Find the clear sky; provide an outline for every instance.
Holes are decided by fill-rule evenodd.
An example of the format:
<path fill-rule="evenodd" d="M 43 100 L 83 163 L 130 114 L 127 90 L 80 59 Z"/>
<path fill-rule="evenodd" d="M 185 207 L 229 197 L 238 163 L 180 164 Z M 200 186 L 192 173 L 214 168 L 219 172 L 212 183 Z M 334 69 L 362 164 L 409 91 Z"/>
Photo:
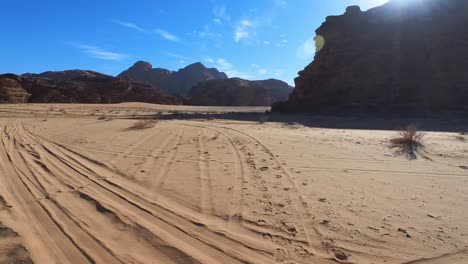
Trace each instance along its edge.
<path fill-rule="evenodd" d="M 292 84 L 298 72 L 312 61 L 315 47 L 312 39 L 315 31 L 328 15 L 338 15 L 343 14 L 347 5 L 360 5 L 363 10 L 383 4 L 386 0 L 201 0 L 163 0 L 83 0 L 75 1 L 53 0 L 14 0 L 1 3 L 0 30 L 2 36 L 0 40 L 0 73 L 38 73 L 49 70 L 84 69 L 92 70 L 116 76 L 139 60 L 149 61 L 153 66 L 176 70 L 191 63 L 199 61 L 210 67 L 216 67 L 230 76 L 252 79 L 278 78 Z"/>

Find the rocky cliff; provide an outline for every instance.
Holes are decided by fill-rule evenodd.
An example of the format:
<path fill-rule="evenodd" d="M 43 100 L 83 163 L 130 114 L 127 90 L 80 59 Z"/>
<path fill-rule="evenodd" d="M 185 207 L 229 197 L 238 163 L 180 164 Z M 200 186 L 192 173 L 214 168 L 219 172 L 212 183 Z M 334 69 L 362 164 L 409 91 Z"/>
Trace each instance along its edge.
<path fill-rule="evenodd" d="M 132 102 L 143 102 L 165 104 L 181 104 L 181 101 L 171 96 L 164 93 L 149 85 L 121 79 L 91 71 L 73 70 L 72 71 L 56 72 L 48 72 L 41 74 L 26 74 L 22 76 L 11 74 L 0 75 L 0 98 L 4 98 L 5 91 L 14 91 L 8 88 L 14 84 L 17 91 L 25 91 L 27 95 L 12 97 L 4 101 L 12 103 L 22 102 L 41 103 L 109 103 Z M 13 98 L 23 98 L 21 101 Z"/>
<path fill-rule="evenodd" d="M 199 63 L 192 64 L 176 72 L 174 72 L 160 68 L 154 68 L 149 62 L 139 61 L 127 70 L 121 73 L 118 77 L 129 80 L 133 80 L 149 84 L 159 88 L 171 94 L 178 95 L 187 95 L 192 87 L 202 81 L 218 79 L 227 79 L 227 75 L 213 68 L 206 68 L 203 64 Z"/>
<path fill-rule="evenodd" d="M 23 88 L 18 82 L 13 79 L 7 78 L 0 78 L 0 103 L 26 103 L 30 97 L 31 95 L 25 90 Z"/>
<path fill-rule="evenodd" d="M 191 96 L 190 104 L 195 105 L 224 106 L 268 106 L 275 102 L 288 99 L 287 98 L 292 89 L 287 83 L 277 80 L 272 79 L 261 81 L 250 81 L 237 78 L 230 78 L 232 79 L 218 80 L 212 80 L 201 82 L 192 89 L 190 94 Z"/>
<path fill-rule="evenodd" d="M 349 7 L 344 15 L 327 17 L 325 22 L 316 31 L 316 43 L 318 51 L 313 62 L 303 70 L 295 80 L 296 86 L 287 103 L 274 104 L 273 111 L 332 111 L 352 109 L 371 111 L 413 110 L 426 112 L 444 110 L 468 110 L 468 20 L 468 2 L 464 0 L 435 0 L 415 1 L 391 0 L 385 5 L 363 12 L 356 6 Z"/>

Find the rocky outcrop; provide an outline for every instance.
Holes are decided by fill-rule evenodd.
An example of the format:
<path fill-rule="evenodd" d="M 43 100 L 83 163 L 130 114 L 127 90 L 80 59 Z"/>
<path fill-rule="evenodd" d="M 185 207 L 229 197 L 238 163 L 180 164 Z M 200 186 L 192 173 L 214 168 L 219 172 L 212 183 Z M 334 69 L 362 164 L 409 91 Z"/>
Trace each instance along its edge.
<path fill-rule="evenodd" d="M 218 80 L 211 80 L 202 82 L 192 88 L 190 95 L 191 95 L 190 104 L 195 105 L 220 106 L 268 106 L 275 102 L 287 99 L 288 96 L 292 89 L 287 83 L 277 80 L 272 79 L 263 81 L 249 81 L 238 78 L 230 78 L 232 79 Z"/>
<path fill-rule="evenodd" d="M 0 80 L 4 79 L 11 80 L 15 83 L 31 96 L 23 102 L 38 103 L 109 103 L 132 102 L 142 102 L 164 104 L 181 104 L 181 101 L 172 96 L 166 94 L 149 85 L 121 79 L 91 71 L 73 70 L 74 71 L 54 72 L 48 72 L 41 74 L 27 74 L 20 76 L 12 74 L 0 75 Z M 7 86 L 0 84 L 0 92 Z M 15 103 L 13 99 L 6 102 Z"/>
<path fill-rule="evenodd" d="M 273 105 L 273 111 L 308 111 L 315 112 L 353 109 L 369 111 L 377 111 L 414 110 L 427 112 L 445 110 L 468 110 L 468 30 L 468 2 L 464 0 L 434 0 L 416 1 L 390 0 L 386 5 L 363 12 L 357 6 L 349 7 L 344 15 L 327 17 L 326 21 L 316 32 L 317 52 L 314 61 L 301 72 L 295 81 L 296 86 L 288 102 Z"/>
<path fill-rule="evenodd" d="M 151 85 L 159 88 L 171 94 L 178 95 L 187 95 L 192 87 L 202 81 L 218 79 L 227 79 L 227 75 L 214 68 L 206 68 L 202 63 L 196 63 L 188 66 L 175 72 L 160 68 L 154 68 L 149 62 L 139 61 L 127 70 L 118 75 L 118 77 L 129 80 L 133 80 Z"/>
<path fill-rule="evenodd" d="M 96 78 L 101 78 L 108 77 L 107 75 L 92 71 L 84 70 L 68 70 L 64 71 L 49 71 L 39 74 L 33 74 L 29 73 L 21 75 L 24 77 L 32 77 L 50 79 L 56 81 L 56 82 L 67 81 L 79 78 L 89 78 L 87 79 Z"/>
<path fill-rule="evenodd" d="M 18 82 L 13 79 L 0 77 L 0 103 L 25 103 L 27 102 L 31 95 L 25 90 L 23 88 Z"/>

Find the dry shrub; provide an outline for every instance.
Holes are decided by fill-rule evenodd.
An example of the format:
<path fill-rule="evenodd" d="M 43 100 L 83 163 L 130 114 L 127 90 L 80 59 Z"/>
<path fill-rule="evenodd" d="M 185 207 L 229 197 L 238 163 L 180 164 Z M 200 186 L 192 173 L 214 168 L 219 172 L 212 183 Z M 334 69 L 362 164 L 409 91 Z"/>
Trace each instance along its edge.
<path fill-rule="evenodd" d="M 268 116 L 260 116 L 258 122 L 260 123 L 258 124 L 263 124 L 269 121 L 267 120 L 269 119 Z"/>
<path fill-rule="evenodd" d="M 140 130 L 153 128 L 156 125 L 157 121 L 158 120 L 138 120 L 140 121 L 136 121 L 133 125 L 128 128 L 131 130 Z"/>
<path fill-rule="evenodd" d="M 413 160 L 417 159 L 418 154 L 425 151 L 425 147 L 423 143 L 423 138 L 424 140 L 425 133 L 419 132 L 415 125 L 409 125 L 406 130 L 401 131 L 398 137 L 392 138 L 390 141 L 390 148 L 395 150 L 394 154 L 397 156 L 403 156 L 409 160 Z"/>
<path fill-rule="evenodd" d="M 105 114 L 101 115 L 98 119 L 98 120 L 107 121 L 112 121 L 113 119 L 113 117 L 111 116 L 109 116 Z"/>
<path fill-rule="evenodd" d="M 218 139 L 220 134 L 219 132 L 211 138 L 210 139 L 209 141 L 213 141 Z"/>
<path fill-rule="evenodd" d="M 466 138 L 465 140 L 465 137 L 461 136 L 456 136 L 456 139 L 462 142 L 465 142 Z"/>

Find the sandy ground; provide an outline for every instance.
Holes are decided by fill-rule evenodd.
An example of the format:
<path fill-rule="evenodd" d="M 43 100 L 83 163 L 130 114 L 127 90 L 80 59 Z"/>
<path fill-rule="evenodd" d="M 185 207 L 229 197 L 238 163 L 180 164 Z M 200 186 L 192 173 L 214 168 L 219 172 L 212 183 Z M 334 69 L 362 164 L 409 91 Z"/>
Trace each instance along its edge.
<path fill-rule="evenodd" d="M 392 263 L 455 264 L 468 263 L 468 137 L 455 132 L 426 132 L 427 153 L 414 162 L 395 156 L 388 146 L 388 140 L 395 135 L 395 131 L 320 128 L 291 123 L 247 121 L 211 118 L 203 119 L 179 119 L 179 111 L 204 113 L 223 112 L 264 112 L 266 108 L 220 108 L 172 107 L 141 104 L 115 105 L 0 105 L 0 263 L 316 263 Z M 147 129 L 129 129 L 138 119 L 166 113 L 166 117 Z"/>

